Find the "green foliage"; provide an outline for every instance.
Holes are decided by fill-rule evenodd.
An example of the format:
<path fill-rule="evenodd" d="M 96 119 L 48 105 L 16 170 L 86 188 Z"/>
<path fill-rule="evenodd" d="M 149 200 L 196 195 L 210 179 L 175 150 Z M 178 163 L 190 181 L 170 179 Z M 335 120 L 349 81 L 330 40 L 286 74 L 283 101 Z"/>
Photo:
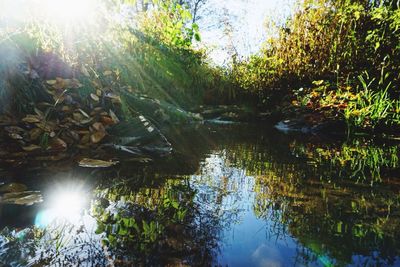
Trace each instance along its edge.
<path fill-rule="evenodd" d="M 376 126 L 384 124 L 394 124 L 398 125 L 399 119 L 398 121 L 399 112 L 395 107 L 399 105 L 399 101 L 391 99 L 388 92 L 391 87 L 391 83 L 385 85 L 380 82 L 379 81 L 378 88 L 371 88 L 374 84 L 374 78 L 370 81 L 365 80 L 363 76 L 358 76 L 362 85 L 363 90 L 357 94 L 355 100 L 349 102 L 344 112 L 344 116 L 351 130 L 352 127 L 367 128 L 376 128 Z"/>
<path fill-rule="evenodd" d="M 346 143 L 337 148 L 324 146 L 316 147 L 313 146 L 293 145 L 295 151 L 299 154 L 306 156 L 320 172 L 321 179 L 331 180 L 344 179 L 352 179 L 360 183 L 371 184 L 382 182 L 381 174 L 384 169 L 395 169 L 399 167 L 399 149 L 395 145 L 382 148 L 370 142 L 360 139 L 351 141 Z M 338 174 L 332 170 L 340 170 Z"/>
<path fill-rule="evenodd" d="M 351 263 L 355 250 L 364 253 L 372 248 L 383 247 L 397 242 L 399 216 L 393 212 L 395 206 L 400 204 L 398 195 L 394 190 L 396 179 L 390 181 L 385 174 L 387 170 L 397 170 L 399 165 L 398 158 L 399 152 L 397 145 L 382 146 L 360 139 L 338 145 L 334 145 L 294 142 L 290 146 L 293 153 L 296 157 L 305 158 L 308 167 L 298 169 L 298 164 L 290 164 L 286 163 L 281 165 L 271 164 L 268 172 L 257 177 L 255 186 L 256 198 L 254 207 L 256 215 L 262 218 L 278 222 L 285 225 L 284 230 L 277 227 L 276 232 L 288 231 L 292 235 L 296 236 L 301 243 L 318 255 L 325 255 L 337 262 L 333 265 L 345 266 Z"/>
<path fill-rule="evenodd" d="M 157 1 L 156 6 L 159 8 L 154 12 L 147 12 L 144 18 L 143 25 L 144 32 L 148 35 L 152 36 L 162 43 L 173 49 L 190 49 L 194 37 L 198 42 L 200 39 L 198 24 L 192 23 L 191 24 L 192 18 L 190 11 L 176 1 L 169 0 L 167 1 Z"/>
<path fill-rule="evenodd" d="M 399 52 L 396 48 L 399 40 L 397 10 L 387 6 L 376 6 L 364 1 L 342 1 L 312 0 L 304 2 L 299 10 L 281 31 L 279 39 L 270 41 L 273 52 L 280 64 L 278 69 L 283 77 L 293 75 L 297 81 L 310 81 L 322 78 L 329 78 L 335 81 L 345 81 L 349 78 L 355 78 L 365 70 L 377 76 L 381 70 L 380 65 L 386 61 L 387 65 L 397 68 L 396 60 Z M 388 57 L 395 61 L 389 63 Z"/>
<path fill-rule="evenodd" d="M 7 62 L 3 61 L 0 65 L 0 97 L 1 109 L 6 109 L 6 104 L 13 94 L 18 109 L 32 109 L 33 104 L 47 99 L 34 94 L 41 91 L 40 81 L 23 73 L 38 69 L 42 63 L 37 58 L 42 52 L 52 52 L 70 67 L 72 72 L 84 85 L 79 94 L 89 95 L 97 90 L 111 91 L 115 94 L 125 90 L 164 101 L 173 107 L 191 108 L 202 103 L 206 91 L 216 86 L 213 69 L 206 63 L 204 51 L 193 49 L 193 40 L 200 41 L 199 28 L 192 20 L 191 14 L 185 5 L 180 5 L 175 1 L 153 1 L 153 7 L 145 12 L 139 12 L 126 16 L 121 14 L 123 1 L 104 1 L 96 11 L 98 16 L 97 20 L 87 22 L 87 25 L 72 25 L 68 27 L 55 23 L 51 24 L 45 18 L 33 17 L 18 27 L 19 36 L 0 28 L 0 55 L 7 54 L 12 47 L 12 55 L 19 56 Z M 26 66 L 26 72 L 19 71 L 20 66 Z"/>
<path fill-rule="evenodd" d="M 359 131 L 378 131 L 391 129 L 392 132 L 399 128 L 400 116 L 399 110 L 400 100 L 392 98 L 390 92 L 395 91 L 387 73 L 382 72 L 380 79 L 372 78 L 365 72 L 358 77 L 359 82 L 353 85 L 341 86 L 338 88 L 327 81 L 322 80 L 313 82 L 313 87 L 306 89 L 302 89 L 294 92 L 296 99 L 292 103 L 293 105 L 314 112 L 322 113 L 325 118 L 338 118 L 344 120 L 347 124 L 349 134 Z"/>
<path fill-rule="evenodd" d="M 235 80 L 242 88 L 256 93 L 267 103 L 267 99 L 276 96 L 280 97 L 291 95 L 291 88 L 308 87 L 313 81 L 322 80 L 326 81 L 332 86 L 328 91 L 318 92 L 320 98 L 329 97 L 337 99 L 339 95 L 345 93 L 342 89 L 350 86 L 349 93 L 356 95 L 356 99 L 344 99 L 342 103 L 348 105 L 344 115 L 349 124 L 358 127 L 374 127 L 382 123 L 387 124 L 396 124 L 398 116 L 395 107 L 399 105 L 397 101 L 400 85 L 400 11 L 398 1 L 354 1 L 307 0 L 299 2 L 293 14 L 287 21 L 285 25 L 276 27 L 278 34 L 268 39 L 262 52 L 238 63 L 233 66 Z M 359 78 L 364 72 L 368 73 L 374 83 L 366 89 L 365 84 L 359 83 Z M 357 115 L 361 109 L 367 109 L 362 118 Z M 275 104 L 280 99 L 276 97 L 274 102 L 268 104 Z M 362 90 L 358 89 L 358 84 L 362 86 Z M 319 107 L 313 106 L 308 106 L 313 109 Z M 336 102 L 329 103 L 334 106 Z M 330 91 L 334 91 L 334 96 Z"/>
<path fill-rule="evenodd" d="M 172 225 L 183 223 L 187 221 L 187 211 L 193 204 L 193 198 L 192 193 L 189 188 L 171 180 L 163 188 L 151 190 L 147 188 L 140 189 L 137 193 L 125 185 L 117 184 L 111 188 L 97 190 L 98 199 L 92 207 L 92 215 L 97 219 L 98 225 L 96 233 L 100 234 L 104 234 L 104 242 L 113 250 L 119 251 L 129 250 L 133 250 L 138 257 L 142 257 L 144 252 L 147 255 L 160 248 L 160 244 L 168 237 L 168 233 L 166 229 Z M 119 203 L 117 208 L 110 209 L 117 204 L 115 203 Z"/>
<path fill-rule="evenodd" d="M 275 68 L 271 67 L 274 62 L 274 60 L 263 55 L 256 55 L 250 57 L 247 61 L 239 63 L 233 66 L 234 68 L 233 72 L 237 82 L 243 89 L 258 93 L 256 91 L 263 87 L 266 82 L 270 81 L 275 78 L 276 73 Z"/>

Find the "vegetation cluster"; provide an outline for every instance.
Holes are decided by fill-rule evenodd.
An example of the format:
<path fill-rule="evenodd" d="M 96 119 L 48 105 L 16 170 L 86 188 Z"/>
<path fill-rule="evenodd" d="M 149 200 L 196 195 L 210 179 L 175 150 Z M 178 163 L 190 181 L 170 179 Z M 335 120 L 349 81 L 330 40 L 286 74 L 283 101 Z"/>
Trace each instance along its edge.
<path fill-rule="evenodd" d="M 338 119 L 346 121 L 349 131 L 385 129 L 399 126 L 399 95 L 400 11 L 398 1 L 386 0 L 375 1 L 355 0 L 332 1 L 328 0 L 308 0 L 299 2 L 293 14 L 284 25 L 277 27 L 278 33 L 267 41 L 262 52 L 238 63 L 233 66 L 235 80 L 244 89 L 259 95 L 268 108 L 274 107 L 278 104 L 308 112 L 323 114 L 324 119 Z"/>

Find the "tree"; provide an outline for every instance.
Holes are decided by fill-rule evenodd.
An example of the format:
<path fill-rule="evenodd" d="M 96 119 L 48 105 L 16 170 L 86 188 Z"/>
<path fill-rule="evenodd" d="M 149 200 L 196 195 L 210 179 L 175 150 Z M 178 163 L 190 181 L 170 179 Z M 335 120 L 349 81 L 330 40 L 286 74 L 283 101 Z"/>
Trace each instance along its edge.
<path fill-rule="evenodd" d="M 201 12 L 203 8 L 204 8 L 208 1 L 209 0 L 181 0 L 179 1 L 183 3 L 181 4 L 187 4 L 191 12 L 192 16 L 192 22 L 195 23 L 200 19 L 201 19 Z"/>

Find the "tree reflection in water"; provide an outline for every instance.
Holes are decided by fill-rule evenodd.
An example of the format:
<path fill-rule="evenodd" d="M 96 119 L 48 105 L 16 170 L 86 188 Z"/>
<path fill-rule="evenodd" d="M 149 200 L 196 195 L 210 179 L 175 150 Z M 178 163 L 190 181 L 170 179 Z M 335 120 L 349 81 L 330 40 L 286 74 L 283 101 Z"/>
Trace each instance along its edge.
<path fill-rule="evenodd" d="M 93 213 L 98 222 L 97 232 L 105 234 L 104 241 L 116 258 L 119 265 L 145 264 L 143 265 L 173 264 L 208 265 L 212 258 L 212 252 L 216 245 L 216 237 L 221 224 L 194 201 L 195 192 L 191 186 L 188 179 L 170 179 L 165 181 L 164 185 L 158 188 L 140 188 L 133 191 L 127 180 L 114 181 L 114 186 L 108 185 L 103 189 L 99 188 L 96 192 L 97 198 L 92 207 Z"/>
<path fill-rule="evenodd" d="M 377 146 L 358 140 L 351 143 L 345 143 L 340 146 L 323 146 L 316 144 L 292 142 L 290 146 L 293 154 L 305 160 L 307 164 L 301 164 L 297 162 L 280 164 L 269 163 L 270 168 L 264 168 L 261 175 L 256 176 L 254 211 L 258 217 L 277 222 L 277 227 L 273 231 L 277 234 L 284 232 L 296 238 L 305 247 L 309 248 L 322 263 L 329 264 L 343 265 L 350 264 L 374 266 L 379 265 L 394 265 L 399 262 L 400 244 L 398 237 L 400 233 L 400 184 L 397 176 L 389 176 L 398 173 L 398 149 L 397 145 L 387 146 Z M 301 255 L 307 262 L 309 255 Z"/>

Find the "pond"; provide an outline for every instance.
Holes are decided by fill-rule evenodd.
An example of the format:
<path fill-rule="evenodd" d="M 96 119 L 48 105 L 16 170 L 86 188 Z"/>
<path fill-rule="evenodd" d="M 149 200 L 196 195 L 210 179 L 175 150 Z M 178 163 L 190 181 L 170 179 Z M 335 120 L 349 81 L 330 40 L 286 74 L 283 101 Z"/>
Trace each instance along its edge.
<path fill-rule="evenodd" d="M 75 158 L 20 165 L 2 161 L 0 171 L 0 266 L 400 266 L 400 185 L 398 144 L 360 138 L 349 140 L 335 140 L 328 137 L 284 134 L 269 126 L 246 124 L 234 124 L 218 125 L 206 124 L 170 130 L 168 135 L 174 146 L 173 155 L 150 161 L 146 158 L 131 158 L 125 155 L 118 166 L 105 169 L 90 169 L 78 167 Z"/>

